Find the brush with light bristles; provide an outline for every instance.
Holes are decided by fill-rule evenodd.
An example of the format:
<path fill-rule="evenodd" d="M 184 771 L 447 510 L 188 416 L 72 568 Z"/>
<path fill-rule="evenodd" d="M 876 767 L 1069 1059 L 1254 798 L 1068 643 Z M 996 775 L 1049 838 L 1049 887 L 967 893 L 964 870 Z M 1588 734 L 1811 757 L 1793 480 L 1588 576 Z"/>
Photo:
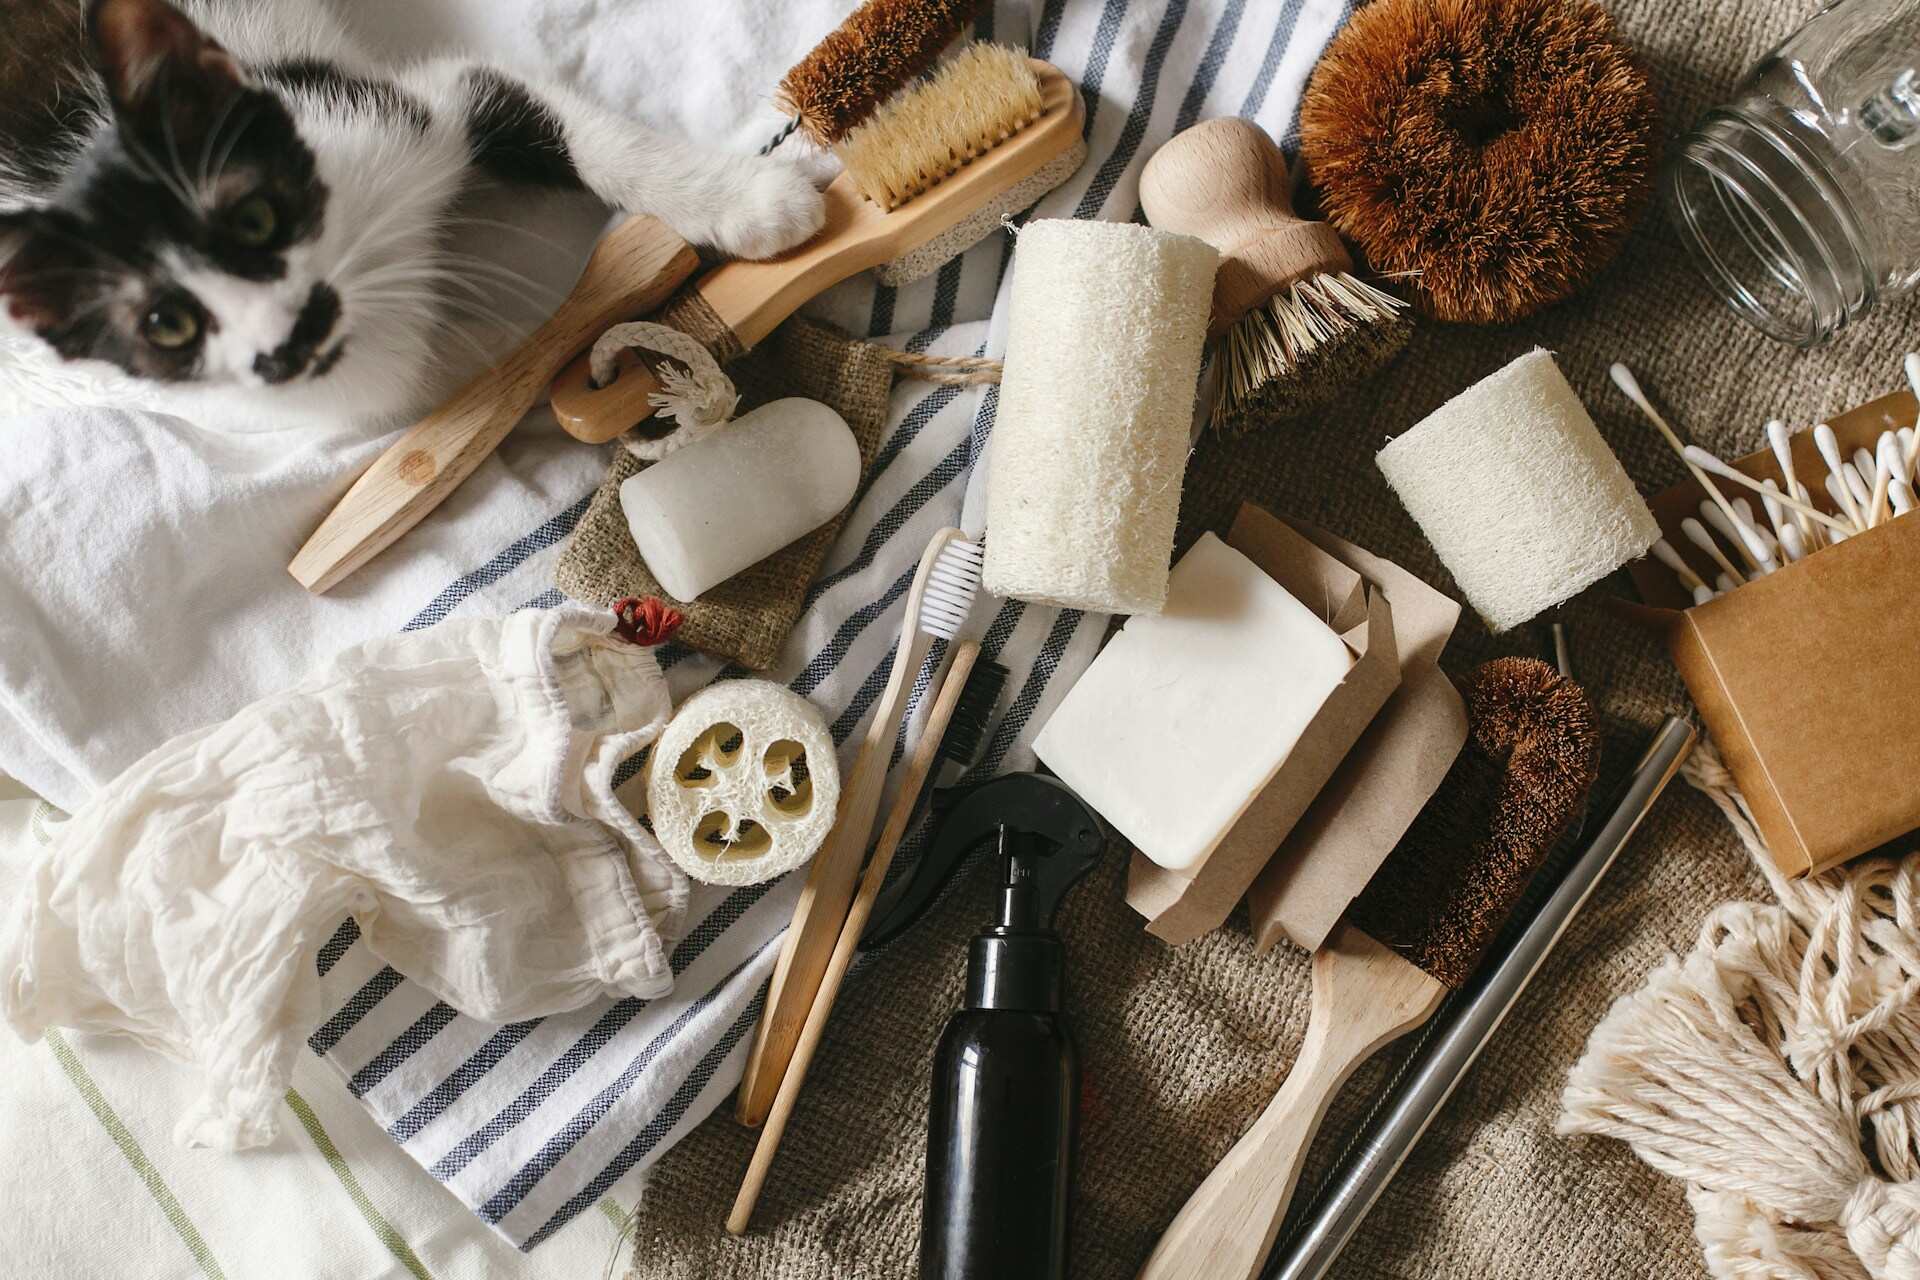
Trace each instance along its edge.
<path fill-rule="evenodd" d="M 1140 1280 L 1254 1280 L 1273 1246 L 1314 1135 L 1341 1085 L 1376 1049 L 1425 1022 L 1448 992 L 1465 983 L 1560 835 L 1580 811 L 1597 774 L 1599 733 L 1591 703 L 1579 686 L 1535 658 L 1502 658 L 1479 666 L 1466 684 L 1472 736 L 1440 788 L 1313 956 L 1311 1005 L 1305 1043 L 1276 1098 L 1179 1211 L 1140 1272 Z"/>
<path fill-rule="evenodd" d="M 853 765 L 845 774 L 835 826 L 814 858 L 775 967 L 737 1097 L 736 1114 L 742 1123 L 755 1127 L 767 1119 L 799 1043 L 849 915 L 899 733 L 917 675 L 937 638 L 953 642 L 962 635 L 980 585 L 984 546 L 951 527 L 935 534 L 923 555 L 906 602 L 902 629 L 890 674 Z M 753 1200 L 749 1194 L 738 1216 L 742 1224 Z M 943 672 L 935 672 L 928 688 L 940 688 Z M 760 1177 L 773 1152 L 769 1147 L 761 1163 Z"/>
<path fill-rule="evenodd" d="M 1235 434 L 1262 423 L 1295 417 L 1326 402 L 1397 355 L 1412 333 L 1404 302 L 1354 276 L 1352 260 L 1337 235 L 1327 224 L 1302 220 L 1291 210 L 1285 157 L 1260 127 L 1239 118 L 1221 118 L 1196 124 L 1164 144 L 1145 165 L 1140 182 L 1140 201 L 1150 223 L 1158 229 L 1196 236 L 1221 252 L 1209 333 L 1216 368 L 1211 420 L 1216 429 Z"/>
<path fill-rule="evenodd" d="M 825 191 L 826 225 L 811 241 L 777 258 L 758 262 L 729 262 L 710 271 L 668 308 L 669 319 L 697 314 L 706 331 L 694 334 L 721 356 L 737 355 L 753 347 L 806 301 L 863 270 L 929 253 L 943 262 L 988 232 L 1037 179 L 1056 185 L 1084 154 L 1081 101 L 1071 82 L 1055 68 L 1004 46 L 978 44 L 965 47 L 936 74 L 880 108 L 836 148 L 846 169 Z M 584 354 L 555 380 L 552 398 L 555 415 L 570 433 L 589 442 L 607 441 L 654 415 L 658 380 L 645 365 L 631 366 L 606 387 L 595 387 Z"/>

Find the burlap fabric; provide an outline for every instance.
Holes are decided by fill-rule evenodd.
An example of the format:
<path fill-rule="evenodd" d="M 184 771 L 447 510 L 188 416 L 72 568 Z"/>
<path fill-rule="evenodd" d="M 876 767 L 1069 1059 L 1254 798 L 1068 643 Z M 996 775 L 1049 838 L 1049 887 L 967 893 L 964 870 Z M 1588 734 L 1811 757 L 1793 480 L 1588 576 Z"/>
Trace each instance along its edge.
<path fill-rule="evenodd" d="M 1560 1090 L 1594 1023 L 1670 949 L 1686 950 L 1711 903 L 1766 892 L 1711 804 L 1679 784 L 1662 801 L 1349 1247 L 1334 1275 L 1343 1279 L 1452 1277 L 1498 1280 L 1704 1276 L 1680 1186 L 1645 1167 L 1620 1143 L 1552 1136 Z M 1685 433 L 1725 455 L 1761 447 L 1761 424 L 1776 413 L 1800 425 L 1897 387 L 1899 356 L 1913 344 L 1914 306 L 1891 306 L 1819 352 L 1801 355 L 1767 341 L 1735 320 L 1698 283 L 1663 215 L 1649 216 L 1593 289 L 1526 324 L 1483 330 L 1422 322 L 1409 349 L 1391 368 L 1324 416 L 1282 438 L 1207 446 L 1193 464 L 1190 512 L 1217 524 L 1241 495 L 1326 526 L 1453 588 L 1371 462 L 1372 452 L 1452 395 L 1535 345 L 1548 346 L 1645 493 L 1681 479 L 1681 468 L 1607 380 L 1608 363 L 1624 359 Z M 931 1047 L 961 992 L 965 941 L 990 914 L 989 888 L 976 874 L 919 929 L 854 975 L 842 997 L 747 1238 L 729 1239 L 721 1226 L 754 1141 L 726 1115 L 716 1116 L 660 1162 L 637 1223 L 634 1277 L 899 1277 L 914 1274 Z M 1157 1231 L 1273 1093 L 1301 1043 L 1309 989 L 1304 955 L 1254 956 L 1244 920 L 1177 951 L 1145 937 L 1121 901 L 1124 859 L 1117 854 L 1070 898 L 1062 920 L 1071 956 L 1071 1010 L 1085 1065 L 1087 1093 L 1073 1232 L 1075 1276 L 1133 1277 Z M 1611 7 L 1650 68 L 1671 135 L 1728 92 L 1744 68 L 1810 12 L 1813 0 L 1617 0 Z M 1602 791 L 1612 788 L 1658 719 L 1687 705 L 1659 642 L 1603 611 L 1594 598 L 1630 589 L 1618 576 L 1566 610 L 1580 675 L 1594 692 L 1608 729 Z M 1494 639 L 1469 615 L 1446 655 L 1450 671 L 1542 644 L 1537 627 Z M 1342 1095 L 1315 1154 L 1310 1180 L 1383 1071 L 1375 1062 Z"/>
<path fill-rule="evenodd" d="M 792 320 L 755 352 L 726 366 L 742 397 L 738 415 L 783 396 L 805 396 L 830 405 L 844 417 L 859 443 L 863 470 L 872 464 L 886 420 L 894 367 L 885 351 L 814 324 Z M 675 602 L 687 619 L 678 638 L 688 645 L 758 670 L 772 664 L 801 610 L 808 585 L 816 578 L 845 514 L 700 596 L 698 602 Z M 619 485 L 648 464 L 617 448 L 610 468 L 556 568 L 556 584 L 570 597 L 606 606 L 627 596 L 667 596 L 640 557 L 619 504 Z M 716 345 L 694 327 L 684 326 L 712 346 Z"/>

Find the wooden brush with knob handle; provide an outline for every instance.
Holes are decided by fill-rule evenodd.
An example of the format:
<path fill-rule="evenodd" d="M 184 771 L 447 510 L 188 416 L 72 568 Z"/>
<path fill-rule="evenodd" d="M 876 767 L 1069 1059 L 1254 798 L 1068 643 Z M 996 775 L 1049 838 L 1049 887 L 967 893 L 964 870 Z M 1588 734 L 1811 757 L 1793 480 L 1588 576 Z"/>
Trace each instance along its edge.
<path fill-rule="evenodd" d="M 1597 771 L 1598 733 L 1592 708 L 1581 688 L 1542 661 L 1507 657 L 1476 669 L 1466 689 L 1473 735 L 1443 785 L 1313 957 L 1309 1028 L 1299 1056 L 1278 1095 L 1177 1213 L 1140 1273 L 1141 1280 L 1254 1280 L 1273 1246 L 1314 1135 L 1335 1095 L 1354 1070 L 1383 1045 L 1425 1022 L 1449 990 L 1465 982 L 1553 844 L 1579 811 Z"/>
<path fill-rule="evenodd" d="M 1140 180 L 1141 204 L 1154 228 L 1200 237 L 1221 253 L 1209 333 L 1220 368 L 1212 416 L 1214 426 L 1234 433 L 1268 419 L 1291 417 L 1326 400 L 1400 351 L 1411 330 L 1401 313 L 1406 304 L 1353 276 L 1354 263 L 1336 232 L 1328 224 L 1303 220 L 1292 211 L 1286 160 L 1273 140 L 1252 122 L 1230 117 L 1201 122 L 1170 139 L 1148 161 Z"/>

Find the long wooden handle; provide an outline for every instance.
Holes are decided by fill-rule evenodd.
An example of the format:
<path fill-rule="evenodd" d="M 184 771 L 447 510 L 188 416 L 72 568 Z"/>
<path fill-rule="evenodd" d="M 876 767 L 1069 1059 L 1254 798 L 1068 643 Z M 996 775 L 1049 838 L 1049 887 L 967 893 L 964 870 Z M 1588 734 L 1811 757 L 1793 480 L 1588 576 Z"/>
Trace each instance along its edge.
<path fill-rule="evenodd" d="M 692 275 L 699 262 L 691 247 L 656 218 L 632 217 L 612 230 L 597 244 L 577 284 L 553 316 L 510 354 L 466 384 L 449 401 L 406 432 L 353 485 L 289 564 L 290 574 L 314 593 L 327 591 L 394 542 L 440 504 L 488 456 L 543 395 L 555 371 L 610 324 L 653 311 Z"/>
<path fill-rule="evenodd" d="M 1426 1021 L 1446 993 L 1445 986 L 1343 920 L 1315 954 L 1309 1028 L 1299 1057 L 1280 1091 L 1254 1124 L 1201 1184 L 1173 1220 L 1140 1272 L 1141 1280 L 1256 1280 L 1274 1243 L 1310 1146 L 1335 1095 L 1356 1068 L 1384 1044 Z"/>
<path fill-rule="evenodd" d="M 728 1231 L 738 1235 L 746 1230 L 841 988 L 897 851 L 908 832 L 918 796 L 938 760 L 939 747 L 981 649 L 977 642 L 968 641 L 956 646 L 954 655 L 906 770 L 892 810 L 878 840 L 807 1017 L 726 1224 Z"/>
<path fill-rule="evenodd" d="M 851 904 L 892 759 L 892 747 L 906 713 L 913 680 L 932 645 L 932 638 L 917 625 L 928 581 L 939 555 L 951 540 L 965 536 L 956 528 L 938 530 L 923 553 L 905 603 L 903 627 L 889 679 L 843 788 L 835 826 L 814 858 L 779 955 L 736 1101 L 736 1118 L 745 1125 L 757 1126 L 766 1120 Z"/>

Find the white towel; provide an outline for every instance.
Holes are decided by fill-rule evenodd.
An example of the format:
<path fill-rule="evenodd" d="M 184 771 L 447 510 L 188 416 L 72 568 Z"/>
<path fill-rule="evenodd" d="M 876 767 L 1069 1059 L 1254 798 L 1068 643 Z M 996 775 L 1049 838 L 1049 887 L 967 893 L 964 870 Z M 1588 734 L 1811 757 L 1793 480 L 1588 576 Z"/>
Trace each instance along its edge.
<path fill-rule="evenodd" d="M 601 454 L 521 426 L 503 452 L 398 549 L 318 603 L 283 578 L 289 546 L 257 551 L 210 519 L 183 534 L 165 509 L 138 518 L 77 494 L 111 475 L 84 469 L 88 444 L 35 446 L 62 460 L 58 478 L 13 471 L 0 449 L 0 514 L 77 501 L 97 522 L 156 529 L 138 538 L 98 529 L 110 552 L 79 548 L 74 523 L 45 514 L 30 556 L 0 538 L 0 624 L 26 628 L 53 666 L 0 665 L 0 696 L 19 719 L 27 705 L 47 740 L 37 753 L 0 729 L 0 769 L 35 761 L 100 778 L 171 732 L 203 722 L 301 674 L 274 652 L 351 608 L 329 646 L 452 615 L 552 603 L 551 562 L 605 466 Z M 669 954 L 675 993 L 495 1028 L 458 1015 L 378 961 L 347 923 L 317 956 L 328 1017 L 310 1038 L 389 1133 L 479 1215 L 525 1249 L 537 1246 L 605 1194 L 630 1195 L 637 1174 L 731 1093 L 798 884 L 792 877 L 738 890 L 694 888 L 686 932 Z M 1318 53 L 1349 12 L 1345 0 L 997 0 L 980 29 L 1057 64 L 1079 85 L 1088 110 L 1089 161 L 1032 216 L 1136 219 L 1138 170 L 1156 146 L 1197 119 L 1231 113 L 1254 119 L 1293 148 L 1299 95 Z M 345 0 L 357 21 L 403 50 L 456 40 L 543 64 L 619 104 L 679 93 L 736 104 L 732 113 L 673 117 L 692 131 L 752 147 L 780 123 L 763 101 L 784 70 L 851 4 L 543 1 L 520 7 L 456 0 L 401 5 Z M 772 676 L 821 705 L 845 753 L 884 684 L 913 567 L 935 529 L 962 522 L 962 500 L 994 422 L 991 391 L 899 383 L 881 453 Z M 897 291 L 863 277 L 829 293 L 808 310 L 854 332 L 934 354 L 996 355 L 1004 349 L 1007 237 L 999 234 L 927 279 Z M 979 777 L 1028 764 L 1032 736 L 1102 642 L 1106 618 L 1009 603 L 990 620 L 985 651 L 1011 669 L 1009 703 L 988 732 Z M 185 596 L 138 572 L 153 536 L 179 544 L 165 564 L 204 563 Z M 97 642 L 93 609 L 119 608 L 121 595 L 153 609 L 150 658 L 130 620 Z M 673 652 L 661 658 L 677 697 L 713 678 L 719 664 Z M 318 522 L 324 502 L 281 518 L 249 489 L 228 502 L 281 520 L 288 540 Z M 139 745 L 110 727 L 136 703 L 165 731 Z M 102 418 L 0 424 L 11 435 L 61 436 Z M 70 573 L 44 571 L 31 557 L 69 556 Z M 215 537 L 198 562 L 191 537 Z M 48 592 L 84 610 L 47 608 Z M 258 591 L 272 602 L 235 614 Z"/>

